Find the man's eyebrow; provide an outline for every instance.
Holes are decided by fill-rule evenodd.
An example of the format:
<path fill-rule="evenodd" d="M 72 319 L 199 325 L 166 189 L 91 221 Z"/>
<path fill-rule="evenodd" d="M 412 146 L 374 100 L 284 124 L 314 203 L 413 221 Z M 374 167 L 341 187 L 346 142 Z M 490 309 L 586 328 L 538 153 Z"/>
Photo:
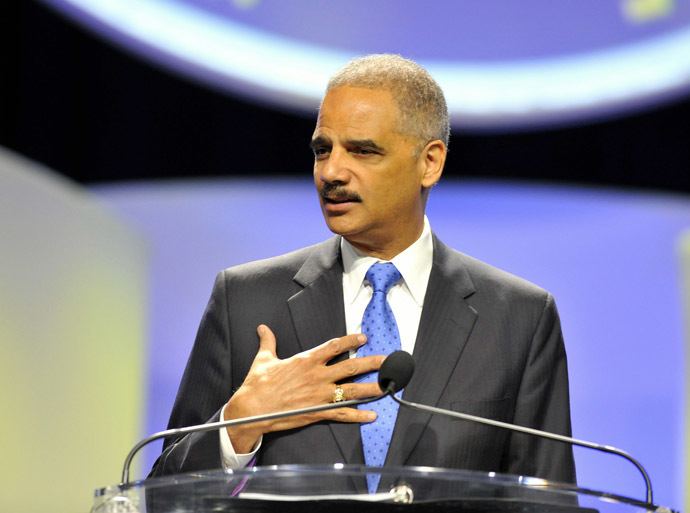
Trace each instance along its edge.
<path fill-rule="evenodd" d="M 322 136 L 317 136 L 311 140 L 309 144 L 310 148 L 314 149 L 317 147 L 324 146 L 322 145 L 330 144 L 330 141 L 326 138 Z"/>
<path fill-rule="evenodd" d="M 383 147 L 381 147 L 372 140 L 370 139 L 349 139 L 345 142 L 349 145 L 359 148 L 367 148 L 375 150 L 381 152 L 385 151 Z"/>

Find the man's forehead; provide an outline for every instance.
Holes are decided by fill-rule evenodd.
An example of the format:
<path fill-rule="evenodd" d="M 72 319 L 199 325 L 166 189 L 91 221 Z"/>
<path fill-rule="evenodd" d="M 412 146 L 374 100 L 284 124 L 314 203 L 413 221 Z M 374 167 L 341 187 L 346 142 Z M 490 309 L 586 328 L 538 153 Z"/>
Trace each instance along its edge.
<path fill-rule="evenodd" d="M 319 110 L 313 137 L 332 137 L 356 139 L 360 140 L 369 139 L 373 140 L 385 138 L 385 134 L 389 133 L 397 126 L 397 106 L 393 103 L 388 91 L 354 88 L 347 86 L 343 86 L 328 92 Z"/>
<path fill-rule="evenodd" d="M 349 119 L 363 121 L 371 117 L 390 116 L 397 116 L 398 112 L 397 106 L 390 92 L 384 89 L 374 89 L 346 86 L 342 86 L 333 89 L 326 94 L 319 110 L 318 119 L 335 115 L 345 116 Z"/>

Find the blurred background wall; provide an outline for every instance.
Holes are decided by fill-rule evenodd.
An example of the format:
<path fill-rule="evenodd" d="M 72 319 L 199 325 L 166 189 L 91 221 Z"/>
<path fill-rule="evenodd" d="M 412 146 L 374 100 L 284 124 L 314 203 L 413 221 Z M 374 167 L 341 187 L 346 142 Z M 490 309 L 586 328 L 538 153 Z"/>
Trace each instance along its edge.
<path fill-rule="evenodd" d="M 127 2 L 92 2 L 100 7 L 85 14 L 78 2 L 29 0 L 0 6 L 0 37 L 7 50 L 0 72 L 0 145 L 50 168 L 64 184 L 103 207 L 148 248 L 146 273 L 138 264 L 124 273 L 137 285 L 141 303 L 118 296 L 122 308 L 141 304 L 140 313 L 127 321 L 127 343 L 137 344 L 144 322 L 143 346 L 134 354 L 123 348 L 118 358 L 131 360 L 134 369 L 146 360 L 145 383 L 134 375 L 124 396 L 137 419 L 122 423 L 124 442 L 108 446 L 116 452 L 143 435 L 163 428 L 215 274 L 224 267 L 294 249 L 328 237 L 309 181 L 312 159 L 308 143 L 326 76 L 352 56 L 372 51 L 391 51 L 428 62 L 451 95 L 461 88 L 444 64 L 453 60 L 466 73 L 486 76 L 494 96 L 488 99 L 473 90 L 459 95 L 445 179 L 432 196 L 429 215 L 435 231 L 450 245 L 533 281 L 555 293 L 562 316 L 570 361 L 574 435 L 628 449 L 650 468 L 660 504 L 681 509 L 686 482 L 686 358 L 681 267 L 684 229 L 690 225 L 689 75 L 682 57 L 690 18 L 688 2 L 676 0 L 589 1 L 559 8 L 534 0 L 513 11 L 466 2 L 437 3 L 447 15 L 423 29 L 443 36 L 424 47 L 415 21 L 418 2 L 379 2 L 362 21 L 353 14 L 365 7 L 352 4 L 350 11 L 313 2 L 230 1 L 138 2 L 138 9 L 126 9 Z M 171 12 L 192 6 L 227 23 L 208 32 L 276 34 L 286 49 L 314 44 L 317 75 L 297 74 L 293 90 L 279 93 L 276 84 L 250 82 L 265 75 L 270 52 L 254 58 L 252 48 L 235 43 L 208 44 L 202 54 L 238 55 L 246 75 L 228 76 L 212 63 L 191 60 L 115 26 L 116 19 L 142 27 L 179 51 L 191 36 L 166 15 L 158 25 L 141 25 L 145 12 L 170 3 Z M 78 230 L 76 219 L 50 216 L 41 194 L 18 197 L 5 185 L 0 190 L 5 225 L 15 233 L 30 233 L 34 222 L 68 235 Z M 640 497 L 640 480 L 629 469 L 577 452 L 581 484 Z M 0 243 L 6 275 L 14 275 L 13 290 L 33 291 L 15 266 L 31 263 L 25 246 L 5 236 Z M 82 478 L 70 482 L 75 504 L 87 504 L 92 488 L 117 482 L 120 464 L 103 459 L 98 483 Z M 632 59 L 615 71 L 624 78 L 597 85 L 611 56 Z M 109 335 L 88 336 L 83 355 L 111 346 Z M 24 359 L 23 339 L 2 334 L 4 350 Z M 89 416 L 89 408 L 62 412 L 65 426 Z M 89 385 L 74 400 L 99 402 L 101 389 Z M 156 447 L 142 456 L 140 478 L 155 457 Z M 519 91 L 524 86 L 536 87 L 549 102 Z M 104 386 L 117 386 L 114 375 L 103 373 Z M 61 354 L 61 346 L 48 337 L 41 340 Z M 555 86 L 555 75 L 572 78 Z M 662 87 L 653 79 L 671 76 Z"/>

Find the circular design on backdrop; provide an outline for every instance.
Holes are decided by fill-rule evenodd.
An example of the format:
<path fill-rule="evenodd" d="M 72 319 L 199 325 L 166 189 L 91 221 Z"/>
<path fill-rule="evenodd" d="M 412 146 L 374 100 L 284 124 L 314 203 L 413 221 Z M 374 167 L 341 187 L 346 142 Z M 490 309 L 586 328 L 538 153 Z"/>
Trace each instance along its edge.
<path fill-rule="evenodd" d="M 368 53 L 393 52 L 417 60 L 431 72 L 445 90 L 454 126 L 482 129 L 520 128 L 586 120 L 679 97 L 690 89 L 690 2 L 675 0 L 639 0 L 558 2 L 539 0 L 524 2 L 472 2 L 436 1 L 432 12 L 422 12 L 419 1 L 381 0 L 374 5 L 366 0 L 352 0 L 344 10 L 339 3 L 316 0 L 289 2 L 278 0 L 43 0 L 98 33 L 153 60 L 208 83 L 257 100 L 296 109 L 316 109 L 329 75 L 351 58 Z"/>

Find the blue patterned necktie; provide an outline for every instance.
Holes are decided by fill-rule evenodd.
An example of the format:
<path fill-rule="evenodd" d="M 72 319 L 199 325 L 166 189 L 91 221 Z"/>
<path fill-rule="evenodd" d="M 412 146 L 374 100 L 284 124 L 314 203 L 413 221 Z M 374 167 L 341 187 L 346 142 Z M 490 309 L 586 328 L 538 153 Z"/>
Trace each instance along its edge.
<path fill-rule="evenodd" d="M 392 263 L 376 263 L 371 266 L 366 274 L 366 278 L 373 287 L 373 295 L 364 312 L 362 323 L 362 333 L 367 336 L 367 342 L 356 351 L 358 357 L 384 354 L 384 356 L 401 349 L 399 331 L 394 315 L 386 298 L 389 289 L 402 278 L 401 274 Z M 378 416 L 374 422 L 361 424 L 361 433 L 366 466 L 380 467 L 384 464 L 396 419 L 399 405 L 390 396 L 373 403 L 358 406 L 362 409 L 370 409 L 376 412 Z M 366 474 L 369 493 L 376 493 L 380 477 L 380 474 Z M 377 381 L 377 373 L 373 372 L 358 376 L 357 382 Z"/>

